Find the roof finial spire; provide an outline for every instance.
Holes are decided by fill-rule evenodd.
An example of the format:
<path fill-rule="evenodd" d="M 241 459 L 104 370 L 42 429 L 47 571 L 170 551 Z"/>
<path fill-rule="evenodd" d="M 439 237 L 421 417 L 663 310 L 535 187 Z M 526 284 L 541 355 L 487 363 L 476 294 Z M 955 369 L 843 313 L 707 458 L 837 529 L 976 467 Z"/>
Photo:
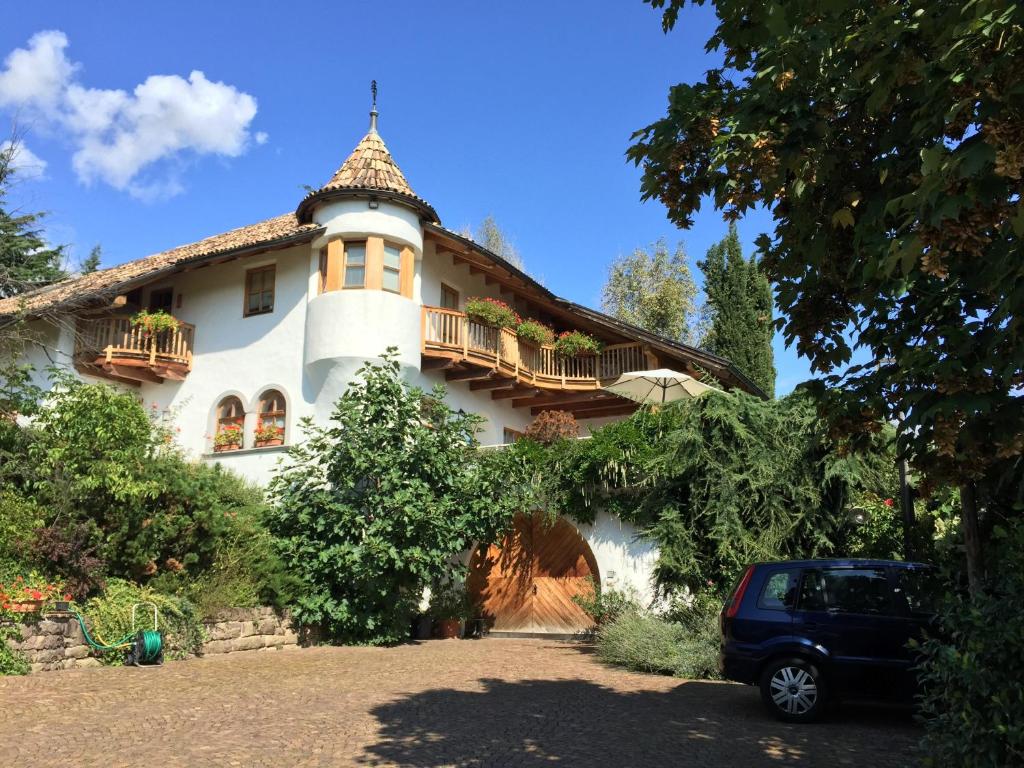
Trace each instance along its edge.
<path fill-rule="evenodd" d="M 370 132 L 375 133 L 377 132 L 377 121 L 378 113 L 376 105 L 377 99 L 377 83 L 375 79 L 371 81 L 372 107 L 370 114 Z"/>

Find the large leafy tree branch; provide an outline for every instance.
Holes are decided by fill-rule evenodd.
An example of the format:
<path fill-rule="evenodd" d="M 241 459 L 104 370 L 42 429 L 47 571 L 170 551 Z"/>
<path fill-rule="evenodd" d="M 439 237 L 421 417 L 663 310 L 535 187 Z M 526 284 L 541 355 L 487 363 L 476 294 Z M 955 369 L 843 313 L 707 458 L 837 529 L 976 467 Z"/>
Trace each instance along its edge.
<path fill-rule="evenodd" d="M 702 82 L 672 87 L 667 115 L 638 133 L 628 155 L 644 168 L 642 194 L 663 201 L 675 223 L 686 228 L 707 197 L 731 220 L 760 205 L 773 211 L 775 230 L 758 241 L 764 269 L 775 286 L 784 337 L 822 373 L 827 407 L 836 433 L 856 443 L 877 428 L 880 418 L 901 421 L 901 452 L 909 454 L 928 485 L 951 482 L 961 485 L 969 577 L 977 589 L 982 577 L 982 542 L 999 517 L 1021 510 L 1020 465 L 1024 444 L 1022 309 L 1024 305 L 1024 210 L 1020 199 L 1024 159 L 1024 6 L 1005 0 L 775 2 L 759 4 L 722 0 L 714 4 L 720 23 L 706 47 L 723 53 L 723 66 L 709 71 Z M 683 1 L 647 0 L 664 11 L 664 27 L 671 30 Z M 868 350 L 869 363 L 849 366 L 856 346 Z"/>

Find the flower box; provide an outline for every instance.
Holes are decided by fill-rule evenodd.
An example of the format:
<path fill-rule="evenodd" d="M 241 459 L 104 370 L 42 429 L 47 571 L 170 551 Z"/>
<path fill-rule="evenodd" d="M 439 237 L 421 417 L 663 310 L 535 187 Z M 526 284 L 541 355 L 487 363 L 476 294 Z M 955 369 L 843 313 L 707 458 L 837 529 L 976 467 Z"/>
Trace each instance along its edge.
<path fill-rule="evenodd" d="M 44 600 L 36 600 L 28 600 L 10 603 L 8 609 L 9 610 L 14 613 L 33 613 L 41 611 L 44 604 Z"/>
<path fill-rule="evenodd" d="M 214 452 L 227 452 L 241 449 L 241 445 L 238 443 L 225 443 L 225 444 L 214 445 Z"/>
<path fill-rule="evenodd" d="M 283 438 L 271 438 L 273 439 L 259 440 L 255 440 L 255 447 L 263 447 L 278 446 L 283 444 Z"/>

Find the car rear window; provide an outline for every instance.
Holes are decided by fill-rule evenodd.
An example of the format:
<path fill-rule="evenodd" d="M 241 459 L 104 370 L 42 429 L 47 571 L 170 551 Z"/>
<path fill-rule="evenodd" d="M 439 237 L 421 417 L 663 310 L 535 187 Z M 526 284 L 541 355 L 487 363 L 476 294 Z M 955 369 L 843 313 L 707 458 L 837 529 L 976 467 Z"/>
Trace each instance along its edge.
<path fill-rule="evenodd" d="M 838 568 L 806 571 L 802 581 L 799 598 L 799 607 L 803 610 L 829 610 L 843 613 L 884 615 L 893 613 L 891 590 L 886 571 L 882 568 Z"/>
<path fill-rule="evenodd" d="M 758 608 L 773 610 L 785 610 L 794 606 L 796 594 L 796 571 L 787 570 L 785 571 L 776 571 L 770 574 L 766 580 L 758 601 Z"/>

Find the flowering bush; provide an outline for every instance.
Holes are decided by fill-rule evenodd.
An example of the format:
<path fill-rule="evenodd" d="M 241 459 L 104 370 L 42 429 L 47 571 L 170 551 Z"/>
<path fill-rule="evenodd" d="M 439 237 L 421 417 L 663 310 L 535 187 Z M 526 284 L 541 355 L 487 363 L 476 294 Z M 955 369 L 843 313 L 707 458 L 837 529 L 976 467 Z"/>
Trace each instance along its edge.
<path fill-rule="evenodd" d="M 603 346 L 598 340 L 586 333 L 576 330 L 562 332 L 554 343 L 556 352 L 564 357 L 575 357 L 581 355 L 594 355 L 599 354 Z"/>
<path fill-rule="evenodd" d="M 476 297 L 467 299 L 465 310 L 468 317 L 477 322 L 495 328 L 501 328 L 505 327 L 514 328 L 520 324 L 521 318 L 508 304 L 501 300 L 484 297 Z"/>
<path fill-rule="evenodd" d="M 519 324 L 517 328 L 517 335 L 519 339 L 525 341 L 539 345 L 552 344 L 555 338 L 554 330 L 536 320 L 528 319 Z"/>
<path fill-rule="evenodd" d="M 550 410 L 541 412 L 527 428 L 524 432 L 524 436 L 541 444 L 550 444 L 565 439 L 575 439 L 578 435 L 579 427 L 572 413 L 559 410 Z"/>
<path fill-rule="evenodd" d="M 71 600 L 72 596 L 68 594 L 62 594 L 62 586 L 44 579 L 33 572 L 27 579 L 21 576 L 16 577 L 13 581 L 7 584 L 0 583 L 0 615 L 5 616 L 16 614 L 39 611 L 47 603 L 57 599 Z"/>
<path fill-rule="evenodd" d="M 214 446 L 223 448 L 230 446 L 240 446 L 242 443 L 242 426 L 237 424 L 228 424 L 222 426 L 214 437 Z"/>
<path fill-rule="evenodd" d="M 275 424 L 269 423 L 265 424 L 261 422 L 257 427 L 254 433 L 254 438 L 257 443 L 266 442 L 277 440 L 283 440 L 284 434 L 284 428 Z"/>
<path fill-rule="evenodd" d="M 153 335 L 168 330 L 177 330 L 181 323 L 175 318 L 163 310 L 158 310 L 154 312 L 150 312 L 147 310 L 142 310 L 131 318 L 132 325 L 136 326 L 140 326 L 145 329 L 147 335 Z"/>

